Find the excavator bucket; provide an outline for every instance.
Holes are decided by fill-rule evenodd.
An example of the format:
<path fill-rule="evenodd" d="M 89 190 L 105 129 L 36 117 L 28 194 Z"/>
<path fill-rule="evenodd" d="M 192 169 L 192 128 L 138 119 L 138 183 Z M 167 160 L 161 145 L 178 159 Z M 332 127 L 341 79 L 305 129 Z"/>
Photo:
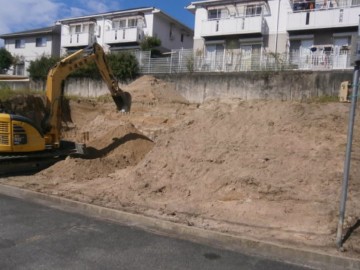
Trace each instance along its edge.
<path fill-rule="evenodd" d="M 131 101 L 132 99 L 130 93 L 126 92 L 122 92 L 117 95 L 112 95 L 112 97 L 117 107 L 117 110 L 123 112 L 130 112 L 131 106 Z"/>

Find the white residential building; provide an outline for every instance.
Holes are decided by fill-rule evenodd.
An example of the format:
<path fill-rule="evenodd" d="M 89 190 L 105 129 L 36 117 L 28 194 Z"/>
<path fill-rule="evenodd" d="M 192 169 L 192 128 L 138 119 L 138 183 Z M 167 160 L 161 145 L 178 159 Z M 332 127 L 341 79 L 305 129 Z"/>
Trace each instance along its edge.
<path fill-rule="evenodd" d="M 76 50 L 90 45 L 95 41 L 101 45 L 107 51 L 112 51 L 128 49 L 136 50 L 140 48 L 140 44 L 145 36 L 158 37 L 161 41 L 160 51 L 165 52 L 171 51 L 172 49 L 189 48 L 193 48 L 193 30 L 176 20 L 157 8 L 151 7 L 140 8 L 117 11 L 59 20 L 57 23 L 61 25 L 61 43 L 62 53 Z"/>
<path fill-rule="evenodd" d="M 222 0 L 194 1 L 186 8 L 195 14 L 194 49 L 198 55 L 203 55 L 209 61 L 210 69 L 217 68 L 210 66 L 222 62 L 221 69 L 225 69 L 226 64 L 230 66 L 235 70 L 251 70 L 253 65 L 258 65 L 264 59 L 264 55 L 272 55 L 277 58 L 286 56 L 281 60 L 300 68 L 318 69 L 325 68 L 345 68 L 350 66 L 351 58 L 355 51 L 360 10 L 360 0 Z"/>
<path fill-rule="evenodd" d="M 52 26 L 49 27 L 13 33 L 5 34 L 0 35 L 0 36 L 4 41 L 4 46 L 16 59 L 16 63 L 8 72 L 9 74 L 16 75 L 20 75 L 27 76 L 28 74 L 27 70 L 31 61 L 33 61 L 42 56 L 49 56 L 60 57 L 60 26 Z"/>

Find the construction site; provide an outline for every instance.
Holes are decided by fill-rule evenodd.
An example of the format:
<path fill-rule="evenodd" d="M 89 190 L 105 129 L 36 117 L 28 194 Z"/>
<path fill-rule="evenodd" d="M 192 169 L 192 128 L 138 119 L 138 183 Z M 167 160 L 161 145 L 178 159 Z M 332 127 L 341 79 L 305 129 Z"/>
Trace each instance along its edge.
<path fill-rule="evenodd" d="M 302 248 L 306 248 L 340 256 L 358 258 L 360 251 L 360 232 L 353 227 L 359 223 L 360 183 L 360 142 L 359 138 L 360 119 L 356 118 L 350 181 L 345 224 L 345 230 L 354 229 L 344 244 L 344 252 L 338 253 L 335 244 L 350 104 L 336 101 L 319 101 L 243 100 L 239 98 L 220 98 L 208 99 L 201 103 L 190 102 L 180 95 L 172 83 L 149 75 L 140 77 L 123 88 L 132 96 L 131 110 L 127 113 L 118 112 L 114 103 L 110 99 L 70 98 L 63 109 L 62 122 L 62 139 L 86 143 L 87 153 L 81 156 L 71 155 L 40 171 L 29 175 L 6 175 L 0 178 L 0 183 L 68 199 L 156 218 L 208 230 Z M 36 122 L 43 117 L 44 106 L 40 95 L 20 96 L 1 102 L 1 108 L 30 118 Z"/>

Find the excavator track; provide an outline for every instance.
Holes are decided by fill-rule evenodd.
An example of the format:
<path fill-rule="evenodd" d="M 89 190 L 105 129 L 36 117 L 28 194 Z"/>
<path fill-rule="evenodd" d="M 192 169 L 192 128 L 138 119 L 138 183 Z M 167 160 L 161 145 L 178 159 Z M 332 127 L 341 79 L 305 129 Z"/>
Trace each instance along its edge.
<path fill-rule="evenodd" d="M 11 156 L 10 159 L 6 159 L 6 162 L 1 159 L 0 170 L 0 177 L 29 174 L 35 173 L 40 171 L 54 164 L 58 161 L 62 159 L 59 158 L 43 159 L 32 160 L 34 159 L 13 159 Z"/>
<path fill-rule="evenodd" d="M 54 164 L 59 161 L 64 159 L 68 156 L 72 155 L 83 154 L 79 149 L 83 149 L 83 145 L 78 146 L 73 143 L 66 142 L 62 145 L 66 145 L 62 149 L 43 151 L 43 152 L 11 154 L 0 154 L 0 177 L 15 175 L 29 174 L 38 172 Z"/>

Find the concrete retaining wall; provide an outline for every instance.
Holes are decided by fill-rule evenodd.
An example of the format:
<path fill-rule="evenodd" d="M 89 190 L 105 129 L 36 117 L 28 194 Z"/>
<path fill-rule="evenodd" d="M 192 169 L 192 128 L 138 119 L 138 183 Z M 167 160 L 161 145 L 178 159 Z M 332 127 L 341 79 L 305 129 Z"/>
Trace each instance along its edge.
<path fill-rule="evenodd" d="M 89 98 L 93 97 L 97 97 L 108 94 L 110 93 L 105 82 L 101 80 L 93 80 L 85 78 L 70 78 L 66 80 L 65 87 L 65 94 L 71 96 L 76 96 L 89 97 Z M 120 88 L 122 88 L 125 86 L 123 84 L 119 84 Z"/>
<path fill-rule="evenodd" d="M 3 88 L 9 88 L 14 90 L 18 90 L 29 89 L 29 81 L 0 81 L 0 89 Z"/>
<path fill-rule="evenodd" d="M 207 99 L 222 97 L 234 97 L 246 100 L 256 99 L 297 100 L 301 100 L 313 97 L 327 96 L 337 96 L 341 82 L 347 80 L 352 81 L 352 70 L 340 70 L 338 71 L 294 71 L 272 72 L 265 71 L 255 72 L 231 73 L 204 73 L 182 74 L 172 74 L 154 75 L 159 78 L 175 84 L 176 90 L 191 102 L 200 103 Z M 65 88 L 65 93 L 72 96 L 93 97 L 98 97 L 102 95 L 109 94 L 106 84 L 102 81 L 87 79 L 78 79 L 70 78 L 66 81 Z M 44 89 L 44 85 L 31 83 L 30 86 L 33 89 Z M 25 88 L 14 84 L 13 89 Z M 119 86 L 124 89 L 124 84 Z"/>
<path fill-rule="evenodd" d="M 164 80 L 172 82 L 176 85 L 176 90 L 191 102 L 202 102 L 207 99 L 221 97 L 237 97 L 245 100 L 256 99 L 296 100 L 302 100 L 307 98 L 325 96 L 337 96 L 342 81 L 347 80 L 352 81 L 352 71 L 350 71 L 302 72 L 297 71 L 291 72 L 264 72 L 232 73 L 197 74 L 199 73 L 189 74 L 163 75 L 158 77 Z"/>

